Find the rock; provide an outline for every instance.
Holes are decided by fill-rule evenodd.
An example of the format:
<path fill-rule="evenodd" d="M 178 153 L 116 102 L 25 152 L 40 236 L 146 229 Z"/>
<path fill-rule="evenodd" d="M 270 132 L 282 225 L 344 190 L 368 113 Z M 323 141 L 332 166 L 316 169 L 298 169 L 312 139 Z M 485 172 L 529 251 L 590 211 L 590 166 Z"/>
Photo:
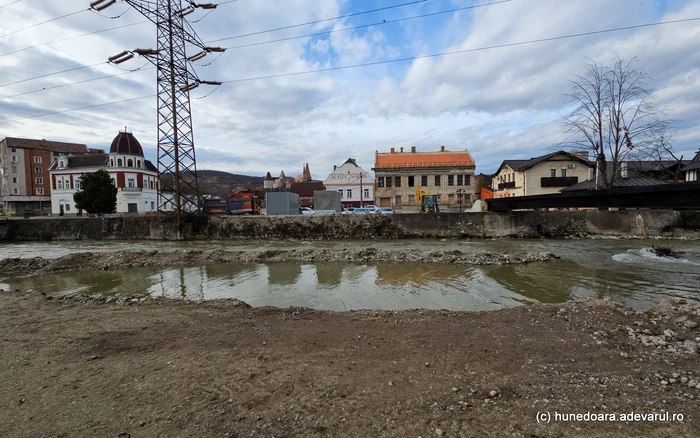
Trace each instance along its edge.
<path fill-rule="evenodd" d="M 497 396 L 498 394 L 499 393 L 495 390 L 491 390 L 493 391 L 490 391 L 489 396 L 493 398 Z"/>
<path fill-rule="evenodd" d="M 661 385 L 665 386 L 669 384 L 670 383 L 666 380 L 662 380 L 661 383 Z"/>
<path fill-rule="evenodd" d="M 452 387 L 452 391 L 455 392 L 459 391 L 458 390 L 458 388 L 456 387 Z"/>
<path fill-rule="evenodd" d="M 435 431 L 436 435 L 439 436 L 443 436 L 444 434 L 444 433 L 441 429 L 437 428 Z"/>
<path fill-rule="evenodd" d="M 696 380 L 692 379 L 687 383 L 688 387 L 697 387 L 698 384 Z"/>
<path fill-rule="evenodd" d="M 689 329 L 692 329 L 697 327 L 698 325 L 698 323 L 694 321 L 690 320 L 687 320 L 684 322 L 684 326 Z"/>
<path fill-rule="evenodd" d="M 685 342 L 684 340 L 683 346 L 688 352 L 692 354 L 696 354 L 698 351 L 698 344 L 695 342 L 690 340 L 686 340 Z"/>
<path fill-rule="evenodd" d="M 686 377 L 684 376 L 680 378 L 681 383 L 686 384 L 690 380 Z"/>
<path fill-rule="evenodd" d="M 676 333 L 669 329 L 667 329 L 663 331 L 664 336 L 671 339 L 676 337 Z"/>
<path fill-rule="evenodd" d="M 672 378 L 670 379 L 669 380 L 669 384 L 674 384 L 678 381 L 676 379 Z"/>
<path fill-rule="evenodd" d="M 672 377 L 677 379 L 679 376 L 679 374 L 678 373 L 674 373 L 673 372 Z"/>

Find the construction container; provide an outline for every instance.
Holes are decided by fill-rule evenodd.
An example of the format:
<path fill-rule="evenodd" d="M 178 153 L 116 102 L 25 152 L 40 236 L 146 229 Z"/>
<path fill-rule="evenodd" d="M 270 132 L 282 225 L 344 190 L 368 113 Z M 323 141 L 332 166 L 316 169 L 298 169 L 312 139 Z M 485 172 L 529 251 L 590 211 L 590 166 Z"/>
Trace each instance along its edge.
<path fill-rule="evenodd" d="M 315 214 L 325 214 L 342 213 L 342 208 L 340 194 L 338 191 L 332 190 L 334 191 L 314 191 L 314 204 Z"/>
<path fill-rule="evenodd" d="M 266 192 L 266 215 L 300 215 L 300 208 L 299 195 L 291 192 Z"/>

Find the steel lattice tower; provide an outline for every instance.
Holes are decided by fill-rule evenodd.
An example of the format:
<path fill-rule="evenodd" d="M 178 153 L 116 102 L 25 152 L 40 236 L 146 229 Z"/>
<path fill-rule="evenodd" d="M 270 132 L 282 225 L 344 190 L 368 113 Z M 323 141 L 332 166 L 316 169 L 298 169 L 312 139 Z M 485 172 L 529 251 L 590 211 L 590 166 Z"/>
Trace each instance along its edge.
<path fill-rule="evenodd" d="M 181 0 L 122 0 L 157 26 L 157 49 L 138 49 L 124 52 L 109 58 L 110 63 L 119 64 L 139 55 L 147 58 L 157 69 L 158 152 L 159 196 L 159 213 L 175 220 L 180 231 L 184 214 L 200 210 L 200 204 L 189 92 L 200 84 L 220 85 L 219 81 L 201 81 L 190 66 L 191 61 L 203 58 L 208 52 L 223 52 L 222 48 L 205 46 L 184 17 L 197 9 L 216 9 L 216 4 L 197 4 L 191 1 L 186 1 L 187 6 L 183 8 Z M 114 4 L 117 0 L 99 0 L 91 3 L 93 9 L 101 11 Z M 198 53 L 188 57 L 186 45 L 194 46 Z"/>

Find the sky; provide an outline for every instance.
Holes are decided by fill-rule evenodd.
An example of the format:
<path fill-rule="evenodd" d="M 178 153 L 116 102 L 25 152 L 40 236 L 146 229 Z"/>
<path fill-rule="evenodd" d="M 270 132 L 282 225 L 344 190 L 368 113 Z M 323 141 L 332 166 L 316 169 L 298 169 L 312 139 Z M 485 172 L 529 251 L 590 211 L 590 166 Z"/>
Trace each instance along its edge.
<path fill-rule="evenodd" d="M 469 149 L 480 173 L 493 173 L 504 159 L 528 158 L 544 154 L 567 137 L 559 122 L 567 109 L 566 94 L 572 75 L 581 74 L 588 59 L 608 64 L 615 56 L 632 60 L 649 74 L 653 105 L 677 124 L 672 148 L 689 160 L 700 146 L 700 20 L 645 28 L 316 73 L 227 83 L 216 89 L 202 85 L 190 93 L 198 168 L 252 175 L 299 174 L 308 161 L 313 178 L 322 179 L 351 156 L 368 172 L 373 166 L 375 153 L 414 146 L 420 151 Z M 577 1 L 545 0 L 429 0 L 366 14 L 360 12 L 412 2 L 408 0 L 240 0 L 221 5 L 213 12 L 197 11 L 187 17 L 203 42 L 229 48 L 220 58 L 209 55 L 192 66 L 201 80 L 228 81 L 377 62 L 500 45 L 654 22 L 700 17 L 700 0 L 597 0 Z M 0 138 L 10 136 L 85 143 L 96 148 L 107 148 L 116 134 L 126 126 L 143 144 L 147 158 L 155 162 L 157 135 L 156 97 L 68 112 L 62 111 L 153 95 L 157 79 L 147 60 L 137 57 L 116 67 L 106 63 L 108 57 L 127 49 L 156 47 L 155 26 L 121 0 L 100 14 L 88 10 L 89 0 L 0 0 Z M 78 38 L 74 36 L 139 22 L 143 23 Z M 30 80 L 25 79 L 94 64 L 100 65 Z M 478 7 L 420 18 L 405 18 L 474 6 Z M 24 30 L 28 26 L 85 9 L 81 12 Z M 282 42 L 236 47 L 285 38 Z M 325 19 L 305 27 L 294 25 Z M 335 20 L 326 19 L 350 14 L 356 15 Z M 272 32 L 263 31 L 290 26 L 294 27 Z M 49 89 L 78 81 L 86 82 Z"/>

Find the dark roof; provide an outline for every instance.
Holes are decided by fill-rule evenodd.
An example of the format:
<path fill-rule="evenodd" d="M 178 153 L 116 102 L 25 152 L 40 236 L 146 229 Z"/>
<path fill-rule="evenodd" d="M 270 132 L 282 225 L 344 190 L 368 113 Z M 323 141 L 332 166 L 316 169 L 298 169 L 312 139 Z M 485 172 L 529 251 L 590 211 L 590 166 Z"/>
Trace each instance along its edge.
<path fill-rule="evenodd" d="M 682 166 L 689 164 L 691 160 L 643 160 L 632 160 L 630 161 L 626 161 L 628 168 L 642 171 L 656 171 L 669 170 L 675 167 Z"/>
<path fill-rule="evenodd" d="M 67 168 L 99 167 L 106 166 L 108 163 L 109 156 L 105 154 L 86 154 L 84 155 L 79 155 L 67 157 Z"/>
<path fill-rule="evenodd" d="M 516 171 L 520 171 L 528 169 L 542 162 L 549 160 L 554 157 L 561 154 L 568 156 L 568 159 L 578 161 L 592 167 L 593 163 L 572 153 L 564 151 L 559 151 L 541 156 L 528 159 L 508 160 L 504 160 L 494 175 L 498 173 L 504 165 L 507 165 Z"/>
<path fill-rule="evenodd" d="M 315 191 L 324 191 L 325 187 L 322 181 L 308 181 L 304 182 L 296 182 L 292 184 L 289 190 L 290 192 L 298 194 L 301 197 L 313 197 Z"/>
<path fill-rule="evenodd" d="M 274 178 L 270 175 L 272 174 L 268 171 L 264 178 L 265 181 L 274 180 Z"/>
<path fill-rule="evenodd" d="M 700 169 L 700 149 L 696 154 L 692 161 L 687 165 L 680 170 L 684 171 L 696 170 Z"/>
<path fill-rule="evenodd" d="M 110 149 L 110 153 L 126 154 L 135 155 L 143 157 L 144 156 L 142 147 L 138 141 L 133 135 L 132 133 L 126 132 L 120 132 L 114 139 L 111 145 Z"/>
<path fill-rule="evenodd" d="M 624 178 L 618 177 L 613 184 L 613 188 L 626 187 L 633 187 L 652 186 L 664 184 L 669 184 L 668 182 L 660 179 L 645 177 L 632 177 Z M 585 190 L 595 190 L 595 180 L 587 180 L 562 189 L 561 192 L 567 192 Z"/>
<path fill-rule="evenodd" d="M 147 170 L 155 172 L 158 172 L 158 169 L 148 160 L 144 160 L 144 163 Z"/>
<path fill-rule="evenodd" d="M 13 148 L 38 149 L 47 150 L 54 152 L 71 153 L 87 153 L 88 149 L 85 144 L 81 144 L 61 142 L 53 141 L 30 139 L 8 137 L 4 139 L 8 147 Z"/>
<path fill-rule="evenodd" d="M 356 160 L 352 158 L 348 158 L 342 165 L 347 164 L 349 163 L 355 165 L 357 167 L 359 167 L 356 162 Z"/>

